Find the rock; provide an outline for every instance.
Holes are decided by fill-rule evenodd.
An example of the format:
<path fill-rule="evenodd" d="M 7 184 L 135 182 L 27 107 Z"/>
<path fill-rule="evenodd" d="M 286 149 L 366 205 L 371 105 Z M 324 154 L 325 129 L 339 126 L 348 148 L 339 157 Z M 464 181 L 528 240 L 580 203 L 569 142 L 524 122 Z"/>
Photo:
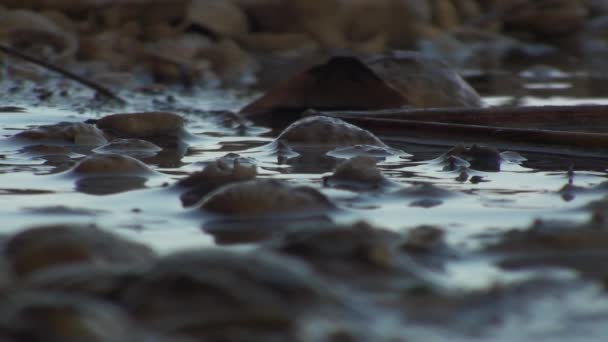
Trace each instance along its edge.
<path fill-rule="evenodd" d="M 107 130 L 118 137 L 125 138 L 146 138 L 158 136 L 177 136 L 182 130 L 184 126 L 184 119 L 177 114 L 165 112 L 142 112 L 140 113 L 114 114 L 103 117 L 96 122 L 97 127 L 103 130 Z"/>
<path fill-rule="evenodd" d="M 571 34 L 582 28 L 589 14 L 584 1 L 576 0 L 553 0 L 539 2 L 529 1 L 525 2 L 522 6 L 518 6 L 513 9 L 504 17 L 505 29 L 527 32 L 541 36 L 559 36 Z"/>
<path fill-rule="evenodd" d="M 377 271 L 393 267 L 392 251 L 391 242 L 397 240 L 399 236 L 393 232 L 375 228 L 363 222 L 359 222 L 349 226 L 337 226 L 333 225 L 319 226 L 315 228 L 301 229 L 290 231 L 270 242 L 266 247 L 284 254 L 305 260 L 321 269 L 330 268 L 339 264 L 345 264 L 340 267 L 362 267 L 372 269 Z"/>
<path fill-rule="evenodd" d="M 149 178 L 158 174 L 142 162 L 130 156 L 109 153 L 107 154 L 94 154 L 82 160 L 72 168 L 65 173 L 76 177 L 76 190 L 84 193 L 98 195 L 105 195 L 134 190 L 144 188 Z"/>
<path fill-rule="evenodd" d="M 421 200 L 431 200 L 436 201 L 450 197 L 456 196 L 454 192 L 441 188 L 429 183 L 423 183 L 410 186 L 399 190 L 393 193 L 401 198 L 411 198 Z"/>
<path fill-rule="evenodd" d="M 496 172 L 500 171 L 500 167 L 502 159 L 501 154 L 497 149 L 491 147 L 487 147 L 474 144 L 468 148 L 463 145 L 458 145 L 447 152 L 443 157 L 456 157 L 469 163 L 471 168 L 482 171 Z M 452 169 L 449 165 L 447 169 Z"/>
<path fill-rule="evenodd" d="M 194 337 L 198 340 L 222 341 L 243 340 L 292 340 L 296 321 L 306 308 L 319 308 L 336 302 L 323 289 L 322 284 L 310 270 L 301 263 L 261 251 L 253 253 L 239 253 L 216 249 L 180 252 L 164 257 L 139 281 L 134 282 L 125 293 L 123 301 L 135 317 L 157 330 Z"/>
<path fill-rule="evenodd" d="M 291 120 L 303 111 L 308 109 L 327 110 L 363 110 L 397 108 L 407 104 L 401 95 L 388 85 L 371 70 L 355 57 L 333 57 L 327 63 L 315 66 L 303 72 L 294 75 L 267 91 L 264 95 L 241 109 L 240 113 L 250 117 L 258 117 L 269 118 L 275 122 Z"/>
<path fill-rule="evenodd" d="M 290 145 L 302 145 L 332 148 L 343 146 L 344 147 L 355 145 L 369 145 L 374 146 L 387 147 L 382 141 L 370 132 L 339 119 L 326 116 L 309 116 L 295 122 L 288 127 L 278 136 L 277 141 L 286 143 Z"/>
<path fill-rule="evenodd" d="M 74 57 L 78 48 L 78 42 L 76 36 L 64 30 L 50 19 L 38 13 L 28 10 L 19 9 L 15 10 L 0 11 L 0 22 L 2 22 L 2 27 L 0 27 L 0 42 L 13 46 L 20 50 L 25 50 L 29 53 L 33 53 L 39 56 L 42 55 L 53 60 L 60 60 Z"/>
<path fill-rule="evenodd" d="M 180 196 L 183 206 L 189 206 L 193 205 L 210 192 L 222 186 L 230 183 L 251 180 L 256 177 L 256 166 L 248 160 L 237 155 L 228 155 L 206 165 L 202 171 L 196 172 L 181 180 L 176 184 L 181 187 L 190 188 L 187 192 Z"/>
<path fill-rule="evenodd" d="M 377 189 L 384 185 L 390 184 L 390 181 L 384 177 L 378 168 L 376 168 L 376 159 L 364 156 L 358 156 L 343 162 L 337 166 L 332 175 L 323 178 L 324 184 L 342 188 L 362 190 L 365 189 Z"/>
<path fill-rule="evenodd" d="M 4 297 L 0 302 L 0 338 L 4 341 L 13 341 L 12 339 L 5 340 L 6 335 L 18 337 L 15 341 L 64 341 L 68 342 L 87 341 L 124 341 L 145 339 L 144 335 L 138 331 L 125 312 L 118 307 L 108 303 L 84 297 L 65 294 L 36 292 L 17 292 Z"/>
<path fill-rule="evenodd" d="M 420 108 L 439 107 L 478 107 L 482 106 L 482 100 L 475 90 L 460 77 L 456 71 L 440 60 L 414 52 L 398 51 L 389 55 L 370 58 L 365 64 L 390 85 L 399 91 L 407 104 Z"/>
<path fill-rule="evenodd" d="M 235 38 L 238 43 L 249 50 L 264 53 L 262 52 L 284 55 L 300 55 L 314 53 L 320 48 L 319 44 L 310 35 L 302 33 L 277 33 L 253 32 Z"/>
<path fill-rule="evenodd" d="M 400 248 L 412 254 L 429 253 L 437 252 L 438 250 L 446 248 L 445 236 L 445 232 L 440 228 L 432 226 L 419 226 L 409 230 L 404 240 L 400 246 Z"/>
<path fill-rule="evenodd" d="M 38 270 L 27 277 L 20 282 L 20 286 L 24 289 L 34 291 L 41 291 L 57 293 L 75 294 L 88 297 L 106 300 L 118 303 L 122 293 L 129 284 L 141 278 L 149 266 L 147 261 L 140 264 L 115 265 L 110 267 L 92 263 L 81 263 L 65 265 Z M 155 260 L 150 260 L 150 264 L 154 261 Z"/>
<path fill-rule="evenodd" d="M 574 270 L 584 277 L 604 281 L 608 278 L 608 273 L 605 268 L 596 266 L 608 261 L 608 255 L 605 251 L 608 244 L 608 231 L 604 222 L 596 222 L 592 221 L 581 224 L 575 224 L 565 221 L 537 220 L 530 227 L 520 230 L 512 230 L 502 234 L 497 242 L 489 244 L 484 251 L 500 256 L 498 263 L 502 267 L 509 270 L 536 269 L 543 267 L 559 267 Z"/>
<path fill-rule="evenodd" d="M 62 225 L 55 226 L 44 226 L 32 228 L 19 233 L 8 239 L 2 247 L 2 254 L 13 272 L 20 277 L 26 277 L 37 271 L 69 265 L 86 263 L 112 267 L 139 264 L 149 260 L 154 257 L 154 253 L 148 248 L 142 245 L 125 240 L 115 235 L 90 226 Z"/>
<path fill-rule="evenodd" d="M 124 155 L 114 154 L 94 154 L 80 161 L 75 167 L 71 169 L 71 173 L 81 176 L 102 175 L 139 175 L 152 174 L 155 172 L 145 164 L 135 158 Z"/>
<path fill-rule="evenodd" d="M 182 26 L 186 27 L 193 25 L 197 25 L 219 36 L 235 37 L 247 33 L 249 28 L 247 18 L 242 9 L 230 1 L 204 0 L 192 0 L 186 12 L 186 18 Z"/>
<path fill-rule="evenodd" d="M 90 35 L 83 35 L 80 40 L 78 54 L 78 58 L 86 60 L 91 60 L 102 61 L 108 65 L 112 70 L 118 70 L 131 71 L 137 63 L 139 52 L 143 50 L 143 44 L 137 40 L 135 34 L 122 31 L 116 30 L 114 31 L 106 31 Z"/>
<path fill-rule="evenodd" d="M 248 85 L 255 82 L 255 78 L 254 73 L 258 70 L 259 66 L 256 60 L 231 39 L 222 39 L 214 46 L 204 49 L 200 52 L 200 56 L 210 61 L 212 65 L 212 69 L 218 76 L 224 85 Z"/>
<path fill-rule="evenodd" d="M 133 156 L 146 156 L 153 155 L 162 150 L 162 148 L 151 142 L 145 140 L 137 139 L 115 139 L 110 142 L 93 150 L 93 152 L 102 154 L 106 153 L 115 154 L 125 154 Z"/>
<path fill-rule="evenodd" d="M 435 25 L 444 30 L 449 30 L 456 27 L 460 24 L 460 18 L 457 10 L 451 0 L 432 0 L 433 10 L 433 21 Z"/>
<path fill-rule="evenodd" d="M 200 208 L 208 212 L 239 217 L 264 216 L 274 216 L 291 215 L 298 212 L 311 215 L 316 211 L 324 211 L 334 208 L 330 200 L 317 190 L 309 187 L 301 186 L 293 187 L 282 181 L 268 179 L 261 179 L 229 184 L 219 188 L 203 199 Z"/>
<path fill-rule="evenodd" d="M 14 137 L 22 140 L 35 142 L 37 145 L 41 142 L 52 143 L 69 143 L 78 146 L 98 146 L 107 143 L 106 137 L 104 136 L 103 132 L 92 125 L 84 123 L 61 122 L 53 125 L 44 125 L 25 131 L 18 133 Z"/>

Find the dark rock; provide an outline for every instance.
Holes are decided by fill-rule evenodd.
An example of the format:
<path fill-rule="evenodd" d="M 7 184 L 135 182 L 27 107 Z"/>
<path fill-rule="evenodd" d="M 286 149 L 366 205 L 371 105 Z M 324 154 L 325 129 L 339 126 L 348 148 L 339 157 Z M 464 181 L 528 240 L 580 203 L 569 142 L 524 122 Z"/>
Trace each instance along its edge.
<path fill-rule="evenodd" d="M 307 109 L 326 110 L 364 110 L 397 108 L 407 104 L 401 95 L 388 85 L 363 63 L 354 57 L 333 57 L 327 63 L 313 67 L 303 72 L 297 74 L 278 84 L 261 97 L 243 108 L 240 112 L 249 117 L 262 117 L 269 118 L 275 122 L 291 122 Z"/>
<path fill-rule="evenodd" d="M 2 254 L 6 259 L 11 270 L 19 277 L 25 277 L 37 271 L 67 265 L 86 263 L 108 266 L 122 266 L 141 263 L 149 260 L 154 257 L 154 253 L 148 248 L 143 245 L 125 240 L 115 235 L 91 226 L 80 226 L 59 225 L 32 228 L 19 233 L 7 240 L 2 249 Z"/>

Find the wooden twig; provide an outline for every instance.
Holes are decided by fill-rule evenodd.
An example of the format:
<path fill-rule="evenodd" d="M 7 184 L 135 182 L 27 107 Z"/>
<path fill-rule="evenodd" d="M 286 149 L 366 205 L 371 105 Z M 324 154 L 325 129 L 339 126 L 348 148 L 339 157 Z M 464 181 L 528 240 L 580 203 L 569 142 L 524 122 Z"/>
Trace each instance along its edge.
<path fill-rule="evenodd" d="M 82 84 L 94 90 L 98 93 L 111 99 L 123 105 L 127 102 L 103 86 L 90 80 L 84 78 L 68 70 L 31 56 L 25 54 L 11 47 L 1 44 L 0 45 L 0 52 L 25 60 L 29 62 L 43 67 L 56 72 L 64 76 Z"/>
<path fill-rule="evenodd" d="M 379 135 L 399 137 L 406 140 L 410 139 L 417 140 L 448 140 L 462 142 L 506 143 L 520 146 L 533 145 L 555 149 L 568 149 L 572 148 L 592 152 L 599 152 L 604 153 L 608 152 L 608 134 L 548 130 L 475 125 L 437 122 L 429 122 L 399 119 L 394 119 L 341 115 L 340 118 L 359 126 L 370 130 Z"/>
<path fill-rule="evenodd" d="M 594 128 L 600 126 L 608 126 L 608 105 L 580 105 L 578 106 L 534 106 L 512 107 L 464 108 L 403 109 L 398 109 L 371 111 L 350 111 L 328 112 L 329 115 L 341 118 L 355 118 L 359 117 L 434 122 L 473 125 L 511 127 L 528 128 L 533 125 L 546 126 L 574 126 Z"/>

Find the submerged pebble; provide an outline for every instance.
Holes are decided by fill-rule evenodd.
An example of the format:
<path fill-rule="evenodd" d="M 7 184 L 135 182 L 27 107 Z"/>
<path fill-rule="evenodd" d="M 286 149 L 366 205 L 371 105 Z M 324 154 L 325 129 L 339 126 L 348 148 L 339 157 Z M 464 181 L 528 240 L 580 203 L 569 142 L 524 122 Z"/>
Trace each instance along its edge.
<path fill-rule="evenodd" d="M 343 162 L 337 166 L 332 175 L 323 178 L 324 184 L 344 188 L 350 188 L 359 190 L 368 189 L 377 189 L 384 185 L 390 184 L 390 181 L 385 177 L 382 174 L 376 166 L 376 160 L 372 158 L 363 156 L 358 156 Z"/>
<path fill-rule="evenodd" d="M 285 142 L 289 144 L 295 144 L 330 147 L 332 148 L 341 146 L 346 147 L 354 145 L 370 145 L 374 146 L 387 147 L 381 140 L 368 131 L 339 119 L 325 116 L 310 116 L 297 121 L 293 123 L 280 134 L 277 140 Z"/>
<path fill-rule="evenodd" d="M 457 169 L 461 166 L 458 161 L 454 161 L 453 157 L 468 162 L 471 168 L 476 170 L 492 172 L 498 172 L 500 169 L 502 159 L 501 154 L 496 148 L 483 146 L 475 144 L 469 147 L 462 145 L 455 146 L 439 158 L 447 162 L 445 169 L 451 171 Z"/>
<path fill-rule="evenodd" d="M 147 247 L 138 243 L 127 241 L 113 234 L 91 226 L 62 225 L 31 228 L 19 233 L 8 239 L 2 247 L 2 254 L 13 272 L 20 277 L 25 277 L 36 271 L 73 264 L 88 263 L 106 266 L 121 266 L 141 263 L 154 257 L 154 253 Z"/>
<path fill-rule="evenodd" d="M 237 155 L 230 154 L 206 165 L 202 171 L 196 172 L 181 180 L 177 184 L 178 186 L 188 188 L 188 191 L 181 195 L 180 198 L 184 206 L 189 206 L 193 205 L 210 192 L 222 186 L 230 183 L 251 180 L 256 177 L 256 166 L 251 164 L 250 160 L 241 157 Z"/>
<path fill-rule="evenodd" d="M 261 97 L 241 109 L 240 113 L 250 117 L 268 117 L 275 121 L 291 121 L 302 112 L 308 109 L 327 110 L 366 110 L 396 108 L 407 104 L 402 96 L 394 89 L 388 85 L 362 62 L 354 57 L 347 57 L 339 56 L 331 58 L 327 63 L 315 66 L 306 71 L 294 75 L 272 88 Z"/>
<path fill-rule="evenodd" d="M 68 342 L 87 341 L 122 341 L 137 340 L 144 337 L 136 328 L 125 311 L 111 304 L 90 298 L 66 294 L 42 292 L 22 292 L 12 293 L 0 300 L 0 339 L 4 341 L 64 341 Z"/>
<path fill-rule="evenodd" d="M 337 262 L 344 263 L 346 267 L 362 264 L 367 267 L 374 268 L 385 268 L 393 265 L 391 257 L 392 241 L 398 240 L 399 234 L 375 228 L 363 222 L 359 222 L 351 226 L 338 226 L 331 224 L 288 231 L 266 245 L 272 249 L 291 256 L 296 256 L 321 267 Z"/>
<path fill-rule="evenodd" d="M 176 333 L 207 340 L 233 340 L 234 335 L 256 340 L 290 340 L 295 321 L 304 310 L 314 307 L 323 301 L 330 306 L 334 301 L 324 290 L 321 282 L 302 264 L 293 260 L 288 260 L 263 251 L 252 253 L 237 253 L 224 250 L 181 251 L 164 257 L 141 279 L 132 283 L 125 292 L 123 301 L 133 315 L 150 326 L 163 332 Z"/>
<path fill-rule="evenodd" d="M 103 117 L 96 122 L 96 126 L 101 129 L 110 131 L 113 134 L 122 138 L 143 138 L 159 136 L 177 136 L 183 128 L 185 123 L 184 119 L 177 114 L 165 112 L 143 112 L 141 113 L 136 113 L 114 114 Z"/>
<path fill-rule="evenodd" d="M 82 176 L 103 175 L 142 175 L 155 173 L 152 169 L 145 164 L 135 158 L 124 155 L 114 154 L 94 154 L 82 160 L 70 171 L 74 174 Z"/>
<path fill-rule="evenodd" d="M 370 59 L 366 64 L 389 84 L 397 89 L 409 105 L 422 108 L 447 107 L 478 107 L 482 106 L 482 100 L 475 90 L 453 69 L 446 63 L 438 59 L 426 56 L 422 53 L 399 51 L 391 54 Z"/>
<path fill-rule="evenodd" d="M 259 179 L 255 180 L 228 184 L 216 190 L 203 199 L 200 208 L 205 211 L 224 215 L 247 216 L 265 216 L 272 215 L 277 216 L 299 212 L 311 213 L 311 211 L 327 210 L 333 208 L 331 201 L 324 195 L 314 188 L 303 186 L 292 186 L 282 181 L 269 179 Z"/>
<path fill-rule="evenodd" d="M 155 144 L 151 142 L 145 140 L 137 139 L 115 139 L 110 142 L 93 150 L 94 152 L 99 153 L 114 153 L 134 155 L 134 156 L 155 154 L 163 149 Z"/>
<path fill-rule="evenodd" d="M 79 146 L 99 146 L 108 142 L 102 131 L 92 125 L 84 123 L 61 122 L 53 125 L 44 125 L 18 133 L 14 136 L 21 140 L 32 141 L 39 145 L 40 142 L 51 143 L 70 143 Z"/>

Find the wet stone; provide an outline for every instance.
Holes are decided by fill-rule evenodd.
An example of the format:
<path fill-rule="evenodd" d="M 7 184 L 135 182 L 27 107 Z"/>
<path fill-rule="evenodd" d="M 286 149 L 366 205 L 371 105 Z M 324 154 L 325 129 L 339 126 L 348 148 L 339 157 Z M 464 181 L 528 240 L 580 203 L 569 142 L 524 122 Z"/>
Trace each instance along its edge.
<path fill-rule="evenodd" d="M 0 299 L 0 339 L 11 337 L 18 341 L 123 341 L 134 340 L 145 337 L 139 334 L 127 315 L 123 310 L 111 304 L 89 298 L 64 294 L 43 292 L 22 292 L 13 293 Z"/>
<path fill-rule="evenodd" d="M 93 150 L 93 151 L 97 153 L 109 153 L 126 154 L 134 156 L 146 156 L 153 155 L 162 150 L 162 148 L 151 142 L 145 140 L 137 139 L 115 139 L 108 143 Z"/>
<path fill-rule="evenodd" d="M 202 171 L 196 172 L 181 180 L 176 184 L 180 187 L 189 189 L 180 196 L 183 206 L 189 206 L 193 205 L 210 192 L 222 186 L 230 183 L 251 180 L 256 177 L 256 167 L 249 159 L 243 158 L 235 154 L 230 154 L 221 158 L 206 165 Z"/>
<path fill-rule="evenodd" d="M 102 132 L 94 126 L 86 123 L 61 122 L 57 124 L 39 126 L 33 129 L 21 132 L 14 136 L 22 140 L 36 142 L 38 145 L 40 142 L 51 143 L 73 144 L 79 146 L 98 146 L 107 143 L 106 138 Z"/>
<path fill-rule="evenodd" d="M 456 193 L 439 187 L 429 183 L 423 183 L 421 184 L 416 184 L 409 187 L 403 188 L 394 192 L 393 194 L 400 197 L 419 199 L 443 199 L 455 196 Z"/>
<path fill-rule="evenodd" d="M 467 148 L 463 145 L 459 145 L 446 152 L 441 158 L 457 157 L 458 158 L 464 160 L 469 163 L 471 168 L 476 170 L 492 172 L 499 172 L 502 159 L 501 154 L 498 150 L 492 147 L 482 146 L 475 144 Z M 451 170 L 451 163 L 446 166 Z"/>
<path fill-rule="evenodd" d="M 67 148 L 63 146 L 59 146 L 47 145 L 40 144 L 38 145 L 31 145 L 23 147 L 20 152 L 29 154 L 33 156 L 41 156 L 62 155 L 68 155 L 71 151 Z"/>
<path fill-rule="evenodd" d="M 147 165 L 136 159 L 128 156 L 117 154 L 94 154 L 80 161 L 70 172 L 76 175 L 82 176 L 101 175 L 121 175 L 119 174 L 141 175 L 152 174 L 154 171 L 147 166 Z"/>
<path fill-rule="evenodd" d="M 199 250 L 180 252 L 164 257 L 140 280 L 131 284 L 124 296 L 124 303 L 134 316 L 148 325 L 162 331 L 212 340 L 232 340 L 229 336 L 246 336 L 252 339 L 289 338 L 299 315 L 318 305 L 322 301 L 329 305 L 336 300 L 326 293 L 321 281 L 303 264 L 261 251 L 253 253 L 238 253 L 221 250 Z"/>
<path fill-rule="evenodd" d="M 365 223 L 360 222 L 350 226 L 338 226 L 330 224 L 321 227 L 291 230 L 278 237 L 273 241 L 269 242 L 268 247 L 281 253 L 302 259 L 322 268 L 333 263 L 341 263 L 344 267 L 359 266 L 377 270 L 381 269 L 385 270 L 394 266 L 391 256 L 392 242 L 398 239 L 399 235 L 392 232 L 375 228 Z"/>
<path fill-rule="evenodd" d="M 86 263 L 112 267 L 139 264 L 147 261 L 154 257 L 154 253 L 146 246 L 125 240 L 115 235 L 91 226 L 59 225 L 57 226 L 45 226 L 28 229 L 13 236 L 4 243 L 2 249 L 2 254 L 6 259 L 11 270 L 19 277 L 26 277 L 37 271 L 67 265 Z"/>
<path fill-rule="evenodd" d="M 408 105 L 421 108 L 448 107 L 479 107 L 483 104 L 481 98 L 477 93 L 459 74 L 446 63 L 438 59 L 414 52 L 399 51 L 388 55 L 372 58 L 365 63 L 389 84 L 399 91 L 401 95 L 405 98 Z"/>
<path fill-rule="evenodd" d="M 249 117 L 262 117 L 269 118 L 275 122 L 291 122 L 307 109 L 326 110 L 364 110 L 397 108 L 407 104 L 398 92 L 388 85 L 362 62 L 355 57 L 333 57 L 327 63 L 315 66 L 301 73 L 296 74 L 272 88 L 260 98 L 241 109 L 240 113 Z"/>
<path fill-rule="evenodd" d="M 604 221 L 595 217 L 591 221 L 581 224 L 574 224 L 567 222 L 538 220 L 531 226 L 523 230 L 513 230 L 499 236 L 500 240 L 487 246 L 485 250 L 490 253 L 497 254 L 501 257 L 499 264 L 503 268 L 512 270 L 548 267 L 559 267 L 578 271 L 582 276 L 595 279 L 608 279 L 608 272 L 602 267 L 597 266 L 608 261 L 608 254 L 606 250 L 608 243 L 608 230 Z"/>
<path fill-rule="evenodd" d="M 391 183 L 381 172 L 376 166 L 376 160 L 372 158 L 363 156 L 355 157 L 343 162 L 337 166 L 332 175 L 328 176 L 323 179 L 325 185 L 330 186 L 349 189 L 364 190 L 369 190 L 378 189 L 384 186 L 390 185 Z"/>
<path fill-rule="evenodd" d="M 160 136 L 176 136 L 180 133 L 184 126 L 185 122 L 183 118 L 177 114 L 165 112 L 144 112 L 140 113 L 113 114 L 103 117 L 96 122 L 96 126 L 102 130 L 106 130 L 119 137 L 124 138 L 146 138 Z"/>
<path fill-rule="evenodd" d="M 283 131 L 276 140 L 285 142 L 290 145 L 324 146 L 329 148 L 342 147 L 346 147 L 359 144 L 384 147 L 387 147 L 381 140 L 368 131 L 339 119 L 325 116 L 310 116 L 297 121 L 292 124 Z"/>
<path fill-rule="evenodd" d="M 203 199 L 199 209 L 207 212 L 240 217 L 261 216 L 274 216 L 279 217 L 286 214 L 302 213 L 311 215 L 316 211 L 325 211 L 330 210 L 334 207 L 330 200 L 316 189 L 304 186 L 292 186 L 282 181 L 267 179 L 254 180 L 229 184 L 218 189 Z"/>

